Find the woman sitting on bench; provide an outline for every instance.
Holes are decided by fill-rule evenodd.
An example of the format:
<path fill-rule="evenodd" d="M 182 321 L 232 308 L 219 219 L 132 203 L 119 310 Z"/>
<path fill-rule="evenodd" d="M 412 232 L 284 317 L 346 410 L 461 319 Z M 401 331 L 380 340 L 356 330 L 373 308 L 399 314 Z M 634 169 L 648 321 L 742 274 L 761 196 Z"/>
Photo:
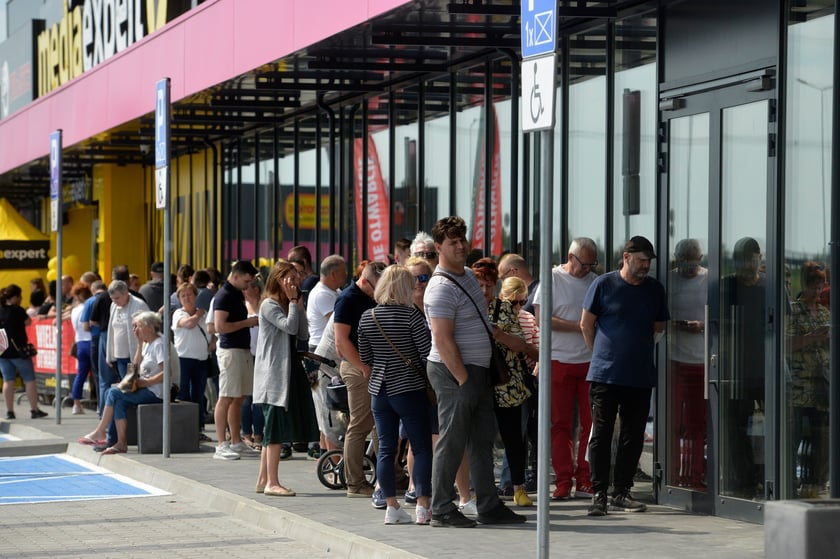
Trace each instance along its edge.
<path fill-rule="evenodd" d="M 127 421 L 126 416 L 127 408 L 141 404 L 162 402 L 162 387 L 164 372 L 164 346 L 165 340 L 162 336 L 162 320 L 157 313 L 149 311 L 141 311 L 132 316 L 133 331 L 139 342 L 133 361 L 134 366 L 140 370 L 135 392 L 123 392 L 115 386 L 110 388 L 105 394 L 105 404 L 100 422 L 94 431 L 78 439 L 79 444 L 100 445 L 105 444 L 108 426 L 113 419 L 116 425 L 117 443 L 105 449 L 101 454 L 112 454 L 125 453 L 127 449 L 126 437 Z"/>

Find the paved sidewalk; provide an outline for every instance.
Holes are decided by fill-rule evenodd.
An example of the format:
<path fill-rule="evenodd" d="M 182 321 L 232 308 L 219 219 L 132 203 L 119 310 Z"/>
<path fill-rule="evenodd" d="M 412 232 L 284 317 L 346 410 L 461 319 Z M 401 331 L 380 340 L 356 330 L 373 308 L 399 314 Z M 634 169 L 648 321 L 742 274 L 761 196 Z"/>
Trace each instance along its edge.
<path fill-rule="evenodd" d="M 342 491 L 329 491 L 317 481 L 314 462 L 295 452 L 292 460 L 280 462 L 280 481 L 298 493 L 294 498 L 269 497 L 253 493 L 259 460 L 213 461 L 211 445 L 204 446 L 199 454 L 139 455 L 133 447 L 124 455 L 102 456 L 74 441 L 93 428 L 97 417 L 91 412 L 82 416 L 63 415 L 61 425 L 56 425 L 54 418 L 0 422 L 0 431 L 8 430 L 26 441 L 0 445 L 0 455 L 31 452 L 26 447 L 53 449 L 66 441 L 68 454 L 171 492 L 173 496 L 57 505 L 29 505 L 10 514 L 0 514 L 5 543 L 0 544 L 0 556 L 20 557 L 111 556 L 159 556 L 165 553 L 174 557 L 324 557 L 514 557 L 535 557 L 537 546 L 536 509 L 517 509 L 530 517 L 526 525 L 455 530 L 412 525 L 383 526 L 384 511 L 374 510 L 367 499 L 348 499 Z M 615 513 L 603 518 L 586 517 L 587 499 L 550 503 L 550 556 L 559 558 L 606 557 L 613 559 L 698 558 L 735 559 L 764 557 L 764 532 L 762 526 L 714 517 L 690 514 L 651 504 L 647 513 L 633 514 Z M 48 547 L 34 535 L 41 530 L 55 531 Z M 636 495 L 651 497 L 642 485 Z M 124 522 L 149 517 L 147 522 Z M 127 543 L 127 534 L 132 532 L 133 543 Z M 60 507 L 59 513 L 43 507 Z"/>

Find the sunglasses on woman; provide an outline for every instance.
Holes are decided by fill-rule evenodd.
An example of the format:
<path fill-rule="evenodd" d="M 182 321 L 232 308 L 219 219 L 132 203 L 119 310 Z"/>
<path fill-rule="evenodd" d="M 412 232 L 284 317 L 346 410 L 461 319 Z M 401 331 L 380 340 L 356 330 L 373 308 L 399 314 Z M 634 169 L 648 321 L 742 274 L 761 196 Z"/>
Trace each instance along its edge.
<path fill-rule="evenodd" d="M 429 279 L 429 274 L 419 274 L 414 276 L 417 283 L 427 283 Z"/>

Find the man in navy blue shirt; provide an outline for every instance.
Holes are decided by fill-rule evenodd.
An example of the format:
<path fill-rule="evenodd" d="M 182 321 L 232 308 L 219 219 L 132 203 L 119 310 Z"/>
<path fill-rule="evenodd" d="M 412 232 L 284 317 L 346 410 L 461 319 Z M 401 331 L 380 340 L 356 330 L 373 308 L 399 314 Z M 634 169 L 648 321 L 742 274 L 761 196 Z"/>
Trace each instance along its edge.
<path fill-rule="evenodd" d="M 652 389 L 656 383 L 656 370 L 653 356 L 655 344 L 664 332 L 665 321 L 669 319 L 664 286 L 648 274 L 652 259 L 656 257 L 653 246 L 645 237 L 635 236 L 625 244 L 621 269 L 599 276 L 590 286 L 584 300 L 581 321 L 581 330 L 592 355 L 586 380 L 590 382 L 590 404 L 592 408 L 592 433 L 589 444 L 591 479 L 594 495 L 588 516 L 605 516 L 607 512 L 612 439 L 616 416 L 620 418 L 620 429 L 614 474 L 614 489 L 609 504 L 611 510 L 638 512 L 646 510 L 646 505 L 633 499 L 630 493 L 636 468 L 643 449 L 644 435 Z"/>
<path fill-rule="evenodd" d="M 340 366 L 340 374 L 347 387 L 350 420 L 346 431 L 344 443 L 344 462 L 348 497 L 371 497 L 374 489 L 365 479 L 363 467 L 365 441 L 374 424 L 371 408 L 371 397 L 368 391 L 368 379 L 370 375 L 370 368 L 361 361 L 358 352 L 358 323 L 364 311 L 377 306 L 373 296 L 375 288 L 386 265 L 381 262 L 370 262 L 365 267 L 360 277 L 341 292 L 336 301 L 334 311 L 334 328 L 336 349 L 342 360 Z"/>

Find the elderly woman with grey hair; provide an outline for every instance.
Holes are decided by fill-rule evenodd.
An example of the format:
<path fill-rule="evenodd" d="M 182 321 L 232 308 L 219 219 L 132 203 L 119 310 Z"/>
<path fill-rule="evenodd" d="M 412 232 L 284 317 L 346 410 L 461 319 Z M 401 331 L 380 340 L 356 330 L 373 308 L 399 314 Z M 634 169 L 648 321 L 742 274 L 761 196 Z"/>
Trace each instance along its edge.
<path fill-rule="evenodd" d="M 132 330 L 137 342 L 137 348 L 132 362 L 139 371 L 139 378 L 134 392 L 123 392 L 117 387 L 111 387 L 105 394 L 105 404 L 100 422 L 94 430 L 78 439 L 79 443 L 89 445 L 100 445 L 104 443 L 108 427 L 112 419 L 116 422 L 117 442 L 104 450 L 102 454 L 112 454 L 125 453 L 127 449 L 126 434 L 127 425 L 126 412 L 128 407 L 148 403 L 161 403 L 163 396 L 163 387 L 165 348 L 166 339 L 162 335 L 162 322 L 159 314 L 149 311 L 142 311 L 132 315 Z"/>

